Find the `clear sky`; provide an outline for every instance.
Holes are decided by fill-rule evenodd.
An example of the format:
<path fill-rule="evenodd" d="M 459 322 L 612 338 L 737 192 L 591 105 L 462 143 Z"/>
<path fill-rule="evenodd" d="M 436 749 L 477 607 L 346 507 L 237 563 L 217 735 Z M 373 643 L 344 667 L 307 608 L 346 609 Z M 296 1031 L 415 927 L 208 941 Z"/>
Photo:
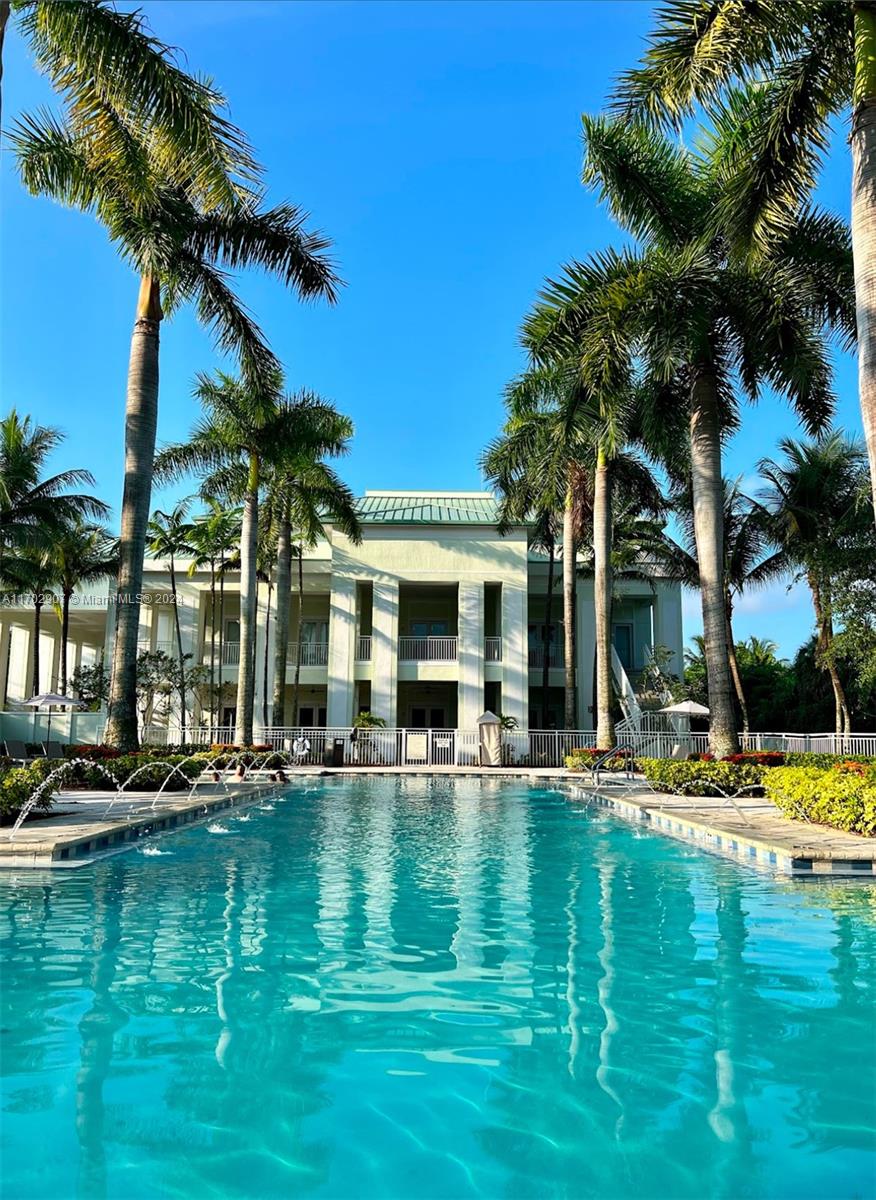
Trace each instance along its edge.
<path fill-rule="evenodd" d="M 503 384 L 524 365 L 516 332 L 543 279 L 565 262 L 621 239 L 580 181 L 580 112 L 599 110 L 618 71 L 635 62 L 651 20 L 651 4 L 634 0 L 539 2 L 297 2 L 282 0 L 148 0 L 142 5 L 157 36 L 183 50 L 189 69 L 210 74 L 231 100 L 231 117 L 247 131 L 267 169 L 271 201 L 292 200 L 313 213 L 313 223 L 332 237 L 346 287 L 337 308 L 301 306 L 275 282 L 248 276 L 240 287 L 287 368 L 289 386 L 315 388 L 356 420 L 355 446 L 342 469 L 353 488 L 478 489 L 477 453 L 499 428 Z M 23 193 L 6 153 L 2 154 L 2 381 L 4 410 L 13 405 L 68 434 L 54 465 L 91 468 L 100 494 L 117 506 L 121 491 L 125 373 L 137 285 L 94 221 Z M 208 338 L 184 312 L 163 326 L 159 443 L 184 436 L 198 409 L 190 394 L 192 376 L 218 364 Z M 781 585 L 743 600 L 736 621 L 737 636 L 772 636 L 789 655 L 809 633 L 811 619 L 806 594 Z M 726 473 L 751 478 L 755 462 L 797 426 L 781 402 L 769 399 L 745 413 L 744 427 L 727 454 Z M 4 124 L 18 112 L 52 100 L 15 31 L 6 40 L 3 86 Z M 818 195 L 824 204 L 848 215 L 849 165 L 839 134 Z M 860 430 L 854 363 L 838 362 L 839 424 Z M 687 635 L 699 630 L 698 596 L 685 600 Z"/>

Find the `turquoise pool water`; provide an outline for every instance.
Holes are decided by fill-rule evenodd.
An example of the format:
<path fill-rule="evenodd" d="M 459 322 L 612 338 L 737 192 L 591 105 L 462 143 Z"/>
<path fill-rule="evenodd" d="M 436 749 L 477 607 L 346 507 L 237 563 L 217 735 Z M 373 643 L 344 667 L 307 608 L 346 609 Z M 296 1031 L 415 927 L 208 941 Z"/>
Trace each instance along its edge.
<path fill-rule="evenodd" d="M 2 880 L 4 1197 L 62 1198 L 487 1197 L 707 1198 L 868 1197 L 874 1192 L 874 983 L 876 896 L 868 886 L 783 883 L 578 804 L 556 792 L 468 780 L 385 780 L 300 782 L 276 802 L 155 842 L 161 854 L 128 853 L 83 870 Z"/>

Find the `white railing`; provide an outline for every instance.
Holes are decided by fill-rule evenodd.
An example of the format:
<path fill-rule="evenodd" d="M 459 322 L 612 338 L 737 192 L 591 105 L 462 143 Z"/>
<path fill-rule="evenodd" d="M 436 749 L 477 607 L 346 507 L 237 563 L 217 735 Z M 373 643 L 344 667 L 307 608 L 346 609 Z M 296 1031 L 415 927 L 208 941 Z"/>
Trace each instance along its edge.
<path fill-rule="evenodd" d="M 240 643 L 236 642 L 224 641 L 222 645 L 222 665 L 239 665 L 240 659 Z"/>
<path fill-rule="evenodd" d="M 300 652 L 300 662 L 302 666 L 326 666 L 328 662 L 328 643 L 301 643 Z M 288 647 L 287 670 L 290 668 L 294 671 L 297 654 L 297 643 L 291 642 Z"/>
<path fill-rule="evenodd" d="M 369 661 L 371 658 L 371 647 L 372 639 L 370 635 L 366 636 L 360 635 L 356 638 L 355 661 Z"/>
<path fill-rule="evenodd" d="M 502 638 L 500 637 L 486 637 L 484 643 L 484 656 L 485 662 L 492 663 L 498 663 L 502 661 Z"/>
<path fill-rule="evenodd" d="M 170 656 L 176 657 L 177 653 L 177 646 L 175 642 L 171 640 L 163 640 L 157 641 L 153 644 L 147 639 L 138 642 L 138 654 L 146 652 L 156 653 L 161 652 Z"/>
<path fill-rule="evenodd" d="M 399 660 L 409 662 L 448 662 L 457 660 L 457 636 L 433 636 L 427 637 L 401 636 L 399 640 Z"/>
<path fill-rule="evenodd" d="M 550 644 L 548 648 L 548 667 L 553 668 L 562 668 L 564 664 L 563 646 Z M 534 669 L 541 669 L 544 665 L 545 658 L 543 645 L 529 647 L 529 668 Z"/>

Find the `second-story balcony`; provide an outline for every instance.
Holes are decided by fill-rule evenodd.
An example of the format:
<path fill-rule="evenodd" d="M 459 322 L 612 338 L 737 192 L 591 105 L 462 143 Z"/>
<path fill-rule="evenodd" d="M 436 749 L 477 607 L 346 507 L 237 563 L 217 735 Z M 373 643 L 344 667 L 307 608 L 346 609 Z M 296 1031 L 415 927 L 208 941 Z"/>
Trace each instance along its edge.
<path fill-rule="evenodd" d="M 323 642 L 301 643 L 301 653 L 300 662 L 302 667 L 325 667 L 328 662 L 328 642 Z M 238 666 L 240 661 L 240 643 L 225 641 L 222 648 L 222 666 Z M 290 642 L 288 648 L 287 667 L 294 669 L 297 655 L 295 642 Z M 205 661 L 209 661 L 209 645 L 205 650 Z"/>
<path fill-rule="evenodd" d="M 457 660 L 458 654 L 457 646 L 458 640 L 456 636 L 401 636 L 399 640 L 399 662 L 452 662 Z"/>
<path fill-rule="evenodd" d="M 372 645 L 372 639 L 370 635 L 358 635 L 356 639 L 355 656 L 355 661 L 370 661 L 372 653 L 371 647 Z"/>
<path fill-rule="evenodd" d="M 564 656 L 562 644 L 550 644 L 548 648 L 547 660 L 549 668 L 562 668 L 564 664 Z M 545 653 L 543 645 L 531 645 L 529 649 L 529 668 L 534 669 L 542 669 L 545 664 Z"/>

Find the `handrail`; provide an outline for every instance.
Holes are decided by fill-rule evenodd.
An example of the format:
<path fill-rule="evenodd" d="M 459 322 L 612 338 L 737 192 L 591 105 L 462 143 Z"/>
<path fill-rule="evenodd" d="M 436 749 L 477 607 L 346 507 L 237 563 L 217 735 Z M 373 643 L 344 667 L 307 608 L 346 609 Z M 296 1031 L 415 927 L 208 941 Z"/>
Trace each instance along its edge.
<path fill-rule="evenodd" d="M 634 776 L 635 750 L 631 745 L 621 745 L 606 751 L 595 759 L 591 765 L 591 783 L 595 786 L 599 786 L 600 770 L 605 763 L 614 758 L 621 757 L 624 761 L 624 773 L 629 780 Z"/>

